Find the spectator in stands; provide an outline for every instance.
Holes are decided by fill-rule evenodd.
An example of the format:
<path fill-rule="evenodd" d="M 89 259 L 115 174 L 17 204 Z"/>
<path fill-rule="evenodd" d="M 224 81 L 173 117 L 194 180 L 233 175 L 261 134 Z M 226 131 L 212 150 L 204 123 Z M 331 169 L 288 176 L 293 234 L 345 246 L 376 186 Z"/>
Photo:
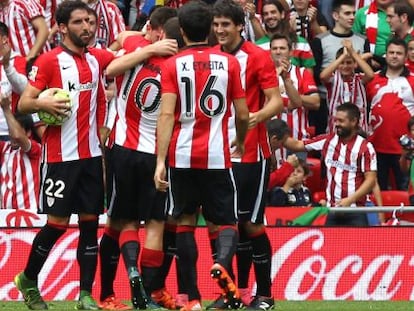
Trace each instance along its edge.
<path fill-rule="evenodd" d="M 10 97 L 4 94 L 0 94 L 0 104 L 7 123 L 10 139 L 10 141 L 0 141 L 0 186 L 1 208 L 6 209 L 29 209 L 37 213 L 38 205 L 39 186 L 40 184 L 40 167 L 41 147 L 39 142 L 31 138 L 34 124 L 31 115 L 26 115 L 18 114 L 14 116 L 10 108 L 11 104 Z"/>
<path fill-rule="evenodd" d="M 403 136 L 400 140 L 400 144 L 402 145 L 403 150 L 399 161 L 400 165 L 402 171 L 409 174 L 408 193 L 409 197 L 410 205 L 414 205 L 414 165 L 413 161 L 414 153 L 414 117 L 411 117 L 408 122 L 407 127 L 408 125 L 408 134 Z"/>
<path fill-rule="evenodd" d="M 389 25 L 387 22 L 387 9 L 395 0 L 373 0 L 370 4 L 358 10 L 355 15 L 355 21 L 351 29 L 356 33 L 368 36 L 367 37 L 370 45 L 370 51 L 373 55 L 372 65 L 374 70 L 381 69 L 385 64 L 384 56 L 386 51 L 386 44 L 391 34 L 391 30 Z"/>
<path fill-rule="evenodd" d="M 295 32 L 291 28 L 289 22 L 286 18 L 288 16 L 289 12 L 285 10 L 280 1 L 276 0 L 264 0 L 262 8 L 262 17 L 266 32 L 266 35 L 256 40 L 256 44 L 260 47 L 266 50 L 270 50 L 270 39 L 272 35 L 277 33 L 285 35 L 289 37 L 293 44 L 292 58 L 291 63 L 299 67 L 304 67 L 311 69 L 316 64 L 309 44 L 307 40 L 301 36 L 297 36 Z"/>
<path fill-rule="evenodd" d="M 266 123 L 266 125 L 272 154 L 270 168 L 270 175 L 268 187 L 268 191 L 278 186 L 282 186 L 286 180 L 298 165 L 298 159 L 296 155 L 292 154 L 286 157 L 283 156 L 283 144 L 285 140 L 289 137 L 291 131 L 286 122 L 280 119 L 275 118 L 270 120 Z"/>
<path fill-rule="evenodd" d="M 407 60 L 405 66 L 409 69 L 410 73 L 413 73 L 414 75 L 414 38 L 413 38 L 407 43 L 408 51 Z"/>
<path fill-rule="evenodd" d="M 407 55 L 407 45 L 403 39 L 393 37 L 388 43 L 385 56 L 386 66 L 380 71 L 375 74 L 373 80 L 367 84 L 366 88 L 368 101 L 372 104 L 369 119 L 370 132 L 369 133 L 369 139 L 374 146 L 377 153 L 378 161 L 378 180 L 381 190 L 388 190 L 389 184 L 389 172 L 392 171 L 396 184 L 397 190 L 405 190 L 407 186 L 406 183 L 407 179 L 401 170 L 399 163 L 399 159 L 401 155 L 401 147 L 399 143 L 399 139 L 402 135 L 407 133 L 407 122 L 414 113 L 414 76 L 410 75 L 409 71 L 405 66 Z"/>
<path fill-rule="evenodd" d="M 17 102 L 27 83 L 26 72 L 26 59 L 22 56 L 12 50 L 9 40 L 9 30 L 6 24 L 0 22 L 0 94 L 11 94 L 11 105 L 12 111 L 16 111 Z M 8 140 L 8 130 L 6 121 L 2 110 L 0 110 L 0 140 Z"/>
<path fill-rule="evenodd" d="M 327 31 L 329 27 L 328 22 L 318 9 L 310 3 L 310 0 L 293 0 L 293 8 L 290 14 L 290 23 L 293 30 L 299 35 L 305 38 L 310 42 L 315 36 L 319 34 Z"/>
<path fill-rule="evenodd" d="M 269 199 L 269 206 L 312 206 L 312 196 L 310 191 L 304 184 L 307 176 L 309 175 L 310 171 L 309 167 L 305 161 L 299 158 L 298 166 L 294 170 L 289 176 L 285 182 L 282 187 L 277 187 L 270 192 Z"/>
<path fill-rule="evenodd" d="M 404 0 L 400 0 L 391 4 L 387 9 L 387 21 L 389 24 L 392 34 L 404 40 L 408 43 L 413 37 L 414 33 L 413 25 L 414 19 L 414 9 L 408 1 Z"/>
<path fill-rule="evenodd" d="M 317 87 L 314 81 L 312 73 L 305 68 L 296 66 L 291 64 L 292 44 L 287 36 L 279 34 L 274 34 L 271 39 L 270 45 L 271 49 L 271 56 L 276 67 L 279 83 L 279 87 L 283 102 L 284 108 L 279 117 L 286 121 L 292 132 L 293 137 L 300 140 L 309 137 L 308 129 L 309 125 L 308 120 L 308 110 L 318 110 L 320 100 Z M 306 153 L 297 156 L 306 159 Z"/>
<path fill-rule="evenodd" d="M 11 48 L 19 54 L 23 56 L 28 60 L 32 60 L 41 53 L 49 50 L 51 48 L 47 42 L 49 33 L 49 29 L 44 17 L 45 13 L 38 1 L 34 0 L 27 0 L 23 1 L 17 0 L 0 0 L 0 21 L 6 24 L 10 28 L 10 32 L 14 35 L 10 35 L 10 42 Z"/>
<path fill-rule="evenodd" d="M 310 113 L 310 121 L 312 125 L 315 125 L 317 134 L 321 134 L 326 132 L 328 116 L 327 95 L 326 87 L 320 82 L 320 74 L 324 68 L 328 67 L 336 58 L 336 54 L 344 39 L 350 40 L 355 51 L 359 53 L 369 52 L 369 43 L 366 37 L 353 33 L 352 28 L 354 21 L 355 9 L 353 0 L 334 0 L 333 7 L 332 16 L 334 20 L 334 26 L 332 30 L 319 35 L 310 43 L 315 56 L 316 64 L 314 68 L 314 76 L 319 88 L 321 99 L 320 109 L 315 113 Z"/>
<path fill-rule="evenodd" d="M 324 162 L 327 168 L 327 186 L 326 190 L 327 204 L 329 207 L 340 206 L 346 207 L 365 206 L 366 198 L 375 186 L 377 165 L 375 151 L 372 145 L 364 138 L 358 134 L 360 112 L 356 105 L 349 103 L 345 103 L 337 108 L 335 123 L 336 133 L 321 135 L 307 141 L 299 141 L 290 137 L 285 141 L 284 146 L 294 151 L 313 150 L 321 151 Z M 344 214 L 329 214 L 326 225 L 368 225 L 366 214 L 361 213 L 348 213 Z"/>
<path fill-rule="evenodd" d="M 374 73 L 368 63 L 364 61 L 360 54 L 355 51 L 350 40 L 344 39 L 342 42 L 343 47 L 339 49 L 336 56 L 336 60 L 321 72 L 320 77 L 321 81 L 325 84 L 327 89 L 328 115 L 328 123 L 327 132 L 330 133 L 334 132 L 334 118 L 338 106 L 346 102 L 351 102 L 358 106 L 361 114 L 360 123 L 360 128 L 364 131 L 368 131 L 368 104 L 366 94 L 365 84 L 373 79 Z M 358 66 L 363 73 L 355 72 Z"/>
<path fill-rule="evenodd" d="M 112 2 L 108 0 L 81 0 L 89 5 L 88 6 L 96 12 L 98 18 L 97 23 L 99 26 L 97 30 L 96 37 L 97 43 L 106 48 L 111 46 L 116 40 L 118 34 L 125 30 L 125 23 L 122 15 L 117 5 Z"/>
<path fill-rule="evenodd" d="M 242 35 L 244 39 L 250 41 L 255 42 L 257 38 L 262 38 L 265 34 L 264 30 L 261 25 L 261 18 L 259 14 L 256 14 L 256 6 L 252 0 L 236 0 L 242 7 L 245 13 L 245 23 L 242 31 Z"/>

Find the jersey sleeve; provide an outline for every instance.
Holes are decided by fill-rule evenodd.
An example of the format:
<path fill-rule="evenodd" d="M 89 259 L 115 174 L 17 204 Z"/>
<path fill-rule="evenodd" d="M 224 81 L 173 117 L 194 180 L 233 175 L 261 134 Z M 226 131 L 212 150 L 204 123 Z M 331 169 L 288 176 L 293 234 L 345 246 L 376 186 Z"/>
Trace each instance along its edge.
<path fill-rule="evenodd" d="M 304 144 L 306 151 L 320 151 L 322 150 L 328 136 L 329 135 L 324 134 L 322 135 L 320 135 L 308 140 L 304 141 Z"/>
<path fill-rule="evenodd" d="M 45 15 L 45 13 L 43 7 L 37 1 L 31 0 L 26 0 L 25 3 L 25 5 L 21 7 L 23 9 L 24 13 L 24 14 L 28 20 L 31 20 L 37 17 L 44 17 Z"/>
<path fill-rule="evenodd" d="M 166 61 L 161 67 L 161 86 L 162 94 L 167 93 L 173 93 L 178 94 L 178 88 L 175 77 L 175 59 L 177 58 L 173 58 Z"/>
<path fill-rule="evenodd" d="M 259 53 L 257 53 L 257 57 L 255 60 L 256 64 L 252 67 L 259 71 L 259 75 L 258 73 L 260 88 L 263 89 L 267 89 L 272 88 L 280 86 L 279 85 L 275 68 L 274 64 L 269 53 L 266 53 L 266 51 L 262 51 Z"/>
<path fill-rule="evenodd" d="M 377 171 L 377 159 L 375 150 L 372 144 L 368 142 L 367 145 L 367 147 L 364 153 L 363 154 L 363 160 L 361 168 L 364 173 L 366 172 L 373 171 Z"/>
<path fill-rule="evenodd" d="M 245 90 L 243 89 L 241 80 L 240 76 L 240 72 L 241 70 L 240 65 L 236 58 L 232 57 L 229 57 L 229 66 L 231 78 L 230 83 L 229 83 L 232 87 L 232 91 L 231 98 L 233 99 L 237 99 L 245 97 Z"/>

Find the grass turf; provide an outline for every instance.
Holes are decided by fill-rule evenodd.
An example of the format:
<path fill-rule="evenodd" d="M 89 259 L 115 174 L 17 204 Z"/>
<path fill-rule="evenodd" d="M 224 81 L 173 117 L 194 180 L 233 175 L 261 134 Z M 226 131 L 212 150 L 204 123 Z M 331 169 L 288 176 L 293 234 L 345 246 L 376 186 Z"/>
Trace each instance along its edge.
<path fill-rule="evenodd" d="M 368 311 L 372 310 L 379 311 L 405 311 L 414 310 L 414 302 L 406 301 L 326 301 L 277 301 L 274 310 L 279 311 L 348 311 Z M 76 303 L 75 301 L 54 301 L 52 302 L 47 302 L 50 310 L 59 310 L 63 311 L 68 310 L 74 310 Z M 0 301 L 0 311 L 11 311 L 28 310 L 23 302 L 18 302 Z M 204 306 L 208 305 L 209 302 L 205 301 Z"/>

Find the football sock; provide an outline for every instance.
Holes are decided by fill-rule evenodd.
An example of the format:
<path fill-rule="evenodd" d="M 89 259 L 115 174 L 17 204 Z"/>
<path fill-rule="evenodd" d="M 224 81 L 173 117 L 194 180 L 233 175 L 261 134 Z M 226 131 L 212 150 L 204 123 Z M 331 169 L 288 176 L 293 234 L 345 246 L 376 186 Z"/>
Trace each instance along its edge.
<path fill-rule="evenodd" d="M 236 251 L 238 239 L 238 232 L 235 226 L 220 226 L 218 237 L 216 241 L 217 254 L 217 258 L 216 262 L 220 264 L 225 267 L 229 274 L 234 281 L 234 274 L 232 270 L 232 260 L 234 255 Z"/>
<path fill-rule="evenodd" d="M 33 241 L 27 264 L 24 273 L 29 280 L 33 280 L 37 281 L 37 277 L 45 262 L 52 248 L 57 241 L 66 231 L 66 227 L 48 222 L 36 235 Z"/>
<path fill-rule="evenodd" d="M 237 254 L 236 252 L 237 265 L 238 287 L 241 288 L 248 288 L 248 283 L 250 271 L 252 263 L 252 249 L 251 242 L 246 233 L 239 225 L 239 242 L 237 246 Z"/>
<path fill-rule="evenodd" d="M 187 292 L 189 301 L 194 300 L 200 300 L 201 296 L 197 285 L 196 264 L 198 257 L 198 251 L 197 246 L 195 241 L 194 232 L 195 228 L 192 226 L 177 226 L 177 232 L 176 237 L 177 255 L 179 258 L 179 272 L 182 276 L 183 285 Z"/>
<path fill-rule="evenodd" d="M 121 252 L 123 257 L 126 268 L 129 274 L 130 268 L 137 268 L 137 261 L 140 249 L 139 239 L 137 230 L 126 230 L 122 231 L 121 230 L 119 243 Z"/>
<path fill-rule="evenodd" d="M 160 250 L 156 250 L 145 248 L 143 248 L 141 256 L 141 262 L 140 260 L 141 267 L 141 271 L 145 290 L 149 293 L 151 293 L 155 290 L 163 287 L 163 282 L 160 277 L 160 268 L 163 262 L 164 258 L 164 252 Z"/>
<path fill-rule="evenodd" d="M 92 288 L 95 277 L 97 267 L 98 249 L 97 236 L 98 224 L 98 220 L 97 218 L 93 220 L 83 221 L 79 221 L 79 237 L 77 251 L 77 260 L 79 264 L 80 272 L 80 290 L 88 291 L 90 293 L 92 292 Z"/>
<path fill-rule="evenodd" d="M 160 280 L 162 284 L 161 288 L 165 287 L 165 281 L 169 273 L 172 261 L 176 253 L 176 225 L 165 224 L 163 236 L 163 250 L 164 252 L 163 261 L 159 270 L 159 274 Z M 179 275 L 176 276 L 179 278 Z"/>
<path fill-rule="evenodd" d="M 109 227 L 105 227 L 105 231 L 100 242 L 99 253 L 100 260 L 101 266 L 100 272 L 101 282 L 101 289 L 100 300 L 102 301 L 108 297 L 114 294 L 114 290 L 113 285 L 116 275 L 117 267 L 118 267 L 120 251 L 118 241 L 120 232 L 114 229 Z"/>
<path fill-rule="evenodd" d="M 250 237 L 252 245 L 253 257 L 252 255 L 255 272 L 257 285 L 257 289 L 256 294 L 260 296 L 271 297 L 271 245 L 268 237 L 264 228 L 260 233 L 259 233 Z"/>
<path fill-rule="evenodd" d="M 210 244 L 212 255 L 213 262 L 215 263 L 217 262 L 218 254 L 217 249 L 218 237 L 220 233 L 220 230 L 213 232 L 209 232 L 209 236 Z M 233 268 L 231 263 L 228 267 L 226 265 L 225 267 L 230 277 L 234 280 L 234 273 Z"/>

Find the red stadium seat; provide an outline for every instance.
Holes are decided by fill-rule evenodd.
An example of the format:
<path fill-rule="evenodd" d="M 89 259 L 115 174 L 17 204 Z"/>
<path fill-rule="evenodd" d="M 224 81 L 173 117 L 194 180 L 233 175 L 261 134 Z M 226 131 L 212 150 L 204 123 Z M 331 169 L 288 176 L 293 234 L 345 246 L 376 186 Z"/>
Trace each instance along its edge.
<path fill-rule="evenodd" d="M 324 191 L 318 191 L 313 193 L 313 201 L 316 203 L 320 202 L 322 200 L 326 200 L 326 192 Z"/>
<path fill-rule="evenodd" d="M 324 190 L 325 185 L 322 179 L 321 172 L 321 163 L 320 159 L 308 157 L 306 160 L 309 166 L 311 172 L 310 176 L 308 176 L 305 183 L 306 185 L 309 189 L 311 193 L 319 192 L 320 191 Z"/>
<path fill-rule="evenodd" d="M 383 206 L 400 206 L 402 203 L 405 207 L 410 205 L 408 193 L 407 191 L 395 190 L 383 190 L 382 192 L 381 190 L 381 195 L 383 203 Z M 399 219 L 414 222 L 414 213 L 398 213 L 397 215 Z M 392 217 L 392 213 L 384 213 L 385 219 L 391 218 Z"/>

